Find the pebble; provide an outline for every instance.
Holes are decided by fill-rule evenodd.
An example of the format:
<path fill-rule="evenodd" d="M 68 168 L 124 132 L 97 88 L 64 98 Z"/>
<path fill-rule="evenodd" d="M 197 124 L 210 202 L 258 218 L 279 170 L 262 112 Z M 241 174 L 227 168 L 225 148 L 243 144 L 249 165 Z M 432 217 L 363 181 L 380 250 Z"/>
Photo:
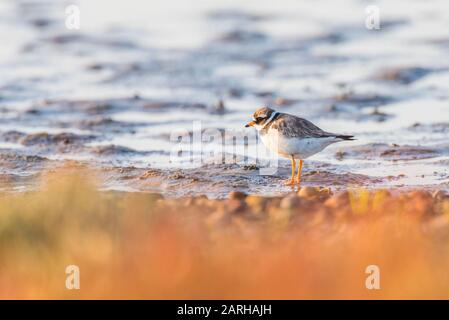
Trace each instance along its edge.
<path fill-rule="evenodd" d="M 313 198 L 319 196 L 320 193 L 318 188 L 308 186 L 300 188 L 298 194 L 300 197 L 309 198 Z"/>
<path fill-rule="evenodd" d="M 264 197 L 260 196 L 256 196 L 250 195 L 246 197 L 245 201 L 248 206 L 249 207 L 250 207 L 253 213 L 263 213 L 266 207 L 267 202 L 268 204 L 268 199 Z"/>
<path fill-rule="evenodd" d="M 328 198 L 332 193 L 330 188 L 324 188 L 305 186 L 307 187 L 302 187 L 298 192 L 299 197 L 304 198 L 310 200 L 324 200 Z"/>
<path fill-rule="evenodd" d="M 234 199 L 243 200 L 247 197 L 246 193 L 239 191 L 232 191 L 231 193 L 230 191 L 228 198 L 230 199 Z"/>

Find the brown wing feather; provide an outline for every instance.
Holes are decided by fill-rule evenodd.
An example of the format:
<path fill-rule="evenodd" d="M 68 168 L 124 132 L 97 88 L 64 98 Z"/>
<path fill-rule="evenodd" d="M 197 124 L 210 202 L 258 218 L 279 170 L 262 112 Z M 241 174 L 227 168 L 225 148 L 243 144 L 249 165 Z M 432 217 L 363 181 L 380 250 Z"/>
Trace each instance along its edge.
<path fill-rule="evenodd" d="M 287 114 L 282 114 L 276 118 L 266 129 L 272 128 L 281 131 L 284 136 L 291 138 L 299 137 L 304 138 L 312 138 L 329 137 L 338 136 L 335 134 L 324 131 L 318 127 L 308 120 L 291 115 Z"/>

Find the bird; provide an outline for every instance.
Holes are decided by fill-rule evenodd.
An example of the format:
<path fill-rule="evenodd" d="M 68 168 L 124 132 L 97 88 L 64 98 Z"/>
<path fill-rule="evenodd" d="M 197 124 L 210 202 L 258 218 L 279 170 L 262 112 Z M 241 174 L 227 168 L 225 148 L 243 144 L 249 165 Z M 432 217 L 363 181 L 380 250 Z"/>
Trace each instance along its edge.
<path fill-rule="evenodd" d="M 355 140 L 353 135 L 338 134 L 325 131 L 320 128 L 308 120 L 290 114 L 278 112 L 268 107 L 261 107 L 254 112 L 252 119 L 245 127 L 254 127 L 258 132 L 262 141 L 266 147 L 283 157 L 291 159 L 291 178 L 287 181 L 286 185 L 295 186 L 295 180 L 296 160 L 298 160 L 298 169 L 296 183 L 301 185 L 301 173 L 303 165 L 303 160 L 321 151 L 331 144 L 342 141 L 348 141 Z"/>

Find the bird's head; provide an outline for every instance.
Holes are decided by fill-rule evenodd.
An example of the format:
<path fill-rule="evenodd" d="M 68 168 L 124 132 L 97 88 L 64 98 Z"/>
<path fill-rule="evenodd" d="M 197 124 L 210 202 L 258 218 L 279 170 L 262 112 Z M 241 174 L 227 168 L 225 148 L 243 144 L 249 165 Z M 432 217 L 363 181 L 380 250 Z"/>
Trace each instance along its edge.
<path fill-rule="evenodd" d="M 267 124 L 272 120 L 272 116 L 273 116 L 275 112 L 276 111 L 268 107 L 262 107 L 258 109 L 257 109 L 253 115 L 253 120 L 247 124 L 246 125 L 245 127 L 254 127 L 258 130 L 260 130 Z"/>

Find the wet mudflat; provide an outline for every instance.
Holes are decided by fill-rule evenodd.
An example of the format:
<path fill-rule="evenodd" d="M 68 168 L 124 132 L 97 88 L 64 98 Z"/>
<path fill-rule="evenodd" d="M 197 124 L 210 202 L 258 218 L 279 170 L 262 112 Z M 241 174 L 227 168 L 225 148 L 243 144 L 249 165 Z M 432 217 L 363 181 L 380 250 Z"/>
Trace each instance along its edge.
<path fill-rule="evenodd" d="M 35 186 L 35 178 L 44 171 L 69 164 L 94 168 L 101 178 L 103 189 L 131 191 L 160 192 L 170 197 L 205 195 L 211 198 L 223 198 L 233 191 L 270 196 L 292 192 L 282 183 L 289 175 L 289 160 L 279 160 L 278 169 L 271 175 L 259 174 L 267 157 L 254 132 L 243 127 L 256 108 L 263 105 L 307 118 L 326 130 L 356 135 L 357 141 L 336 144 L 305 162 L 303 180 L 305 186 L 331 187 L 335 190 L 353 188 L 449 189 L 449 52 L 448 5 L 443 1 L 397 1 L 393 4 L 383 1 L 381 30 L 366 30 L 364 4 L 354 0 L 347 0 L 344 6 L 316 1 L 314 5 L 285 1 L 281 7 L 267 2 L 249 1 L 244 4 L 230 1 L 199 2 L 196 6 L 172 5 L 171 1 L 159 2 L 130 1 L 126 6 L 99 1 L 79 1 L 83 16 L 81 31 L 67 30 L 64 25 L 64 4 L 45 1 L 16 1 L 3 1 L 0 7 L 0 34 L 4 45 L 0 51 L 0 189 L 5 190 L 26 190 Z M 191 142 L 189 137 L 204 135 L 207 130 L 218 130 L 221 138 L 201 143 Z M 175 152 L 181 146 L 187 155 Z M 100 20 L 94 12 L 102 12 Z"/>

